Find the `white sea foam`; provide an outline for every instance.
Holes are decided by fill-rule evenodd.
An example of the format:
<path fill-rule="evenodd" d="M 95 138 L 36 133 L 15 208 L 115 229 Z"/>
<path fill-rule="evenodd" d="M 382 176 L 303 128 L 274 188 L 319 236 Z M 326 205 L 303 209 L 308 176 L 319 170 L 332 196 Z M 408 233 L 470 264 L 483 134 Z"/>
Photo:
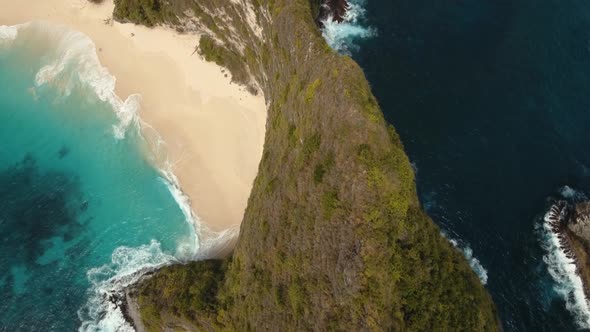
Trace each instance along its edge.
<path fill-rule="evenodd" d="M 88 271 L 87 276 L 91 284 L 88 302 L 77 312 L 82 322 L 79 331 L 133 331 L 133 327 L 126 322 L 120 307 L 124 288 L 136 282 L 146 273 L 167 265 L 185 261 L 208 258 L 227 247 L 238 234 L 238 226 L 221 232 L 212 232 L 202 225 L 196 214 L 192 211 L 189 198 L 182 192 L 170 162 L 166 161 L 160 170 L 163 180 L 183 213 L 187 222 L 191 225 L 191 233 L 177 243 L 176 254 L 172 255 L 162 252 L 160 245 L 155 239 L 150 244 L 135 248 L 119 247 L 113 252 L 111 262 Z M 35 22 L 11 27 L 0 26 L 0 39 L 13 40 L 19 39 L 22 31 L 23 39 L 33 35 L 48 43 L 45 56 L 46 62 L 35 76 L 35 84 L 39 87 L 50 84 L 60 89 L 65 97 L 80 85 L 94 91 L 99 100 L 111 104 L 120 121 L 112 127 L 115 138 L 123 139 L 129 126 L 140 129 L 140 119 L 138 115 L 141 100 L 139 95 L 131 95 L 123 102 L 115 93 L 116 78 L 110 74 L 106 68 L 101 65 L 96 52 L 96 46 L 88 36 L 65 27 L 41 22 Z M 165 143 L 156 131 L 156 143 L 165 148 Z"/>
<path fill-rule="evenodd" d="M 176 257 L 186 261 L 195 259 L 196 256 L 199 249 L 199 239 L 196 231 L 201 223 L 200 221 L 192 209 L 190 200 L 188 196 L 184 194 L 180 188 L 178 180 L 172 171 L 172 168 L 169 166 L 160 170 L 164 178 L 165 183 L 168 187 L 169 191 L 182 211 L 186 221 L 191 227 L 191 233 L 189 236 L 191 240 L 179 245 L 177 249 Z"/>
<path fill-rule="evenodd" d="M 365 0 L 349 0 L 349 7 L 345 14 L 343 22 L 338 22 L 329 17 L 322 21 L 323 25 L 322 34 L 330 46 L 335 50 L 344 54 L 350 55 L 350 52 L 358 49 L 358 46 L 354 43 L 360 39 L 369 38 L 374 36 L 378 33 L 374 28 L 362 26 L 362 22 L 366 12 L 364 8 Z"/>
<path fill-rule="evenodd" d="M 582 192 L 576 190 L 566 185 L 561 188 L 560 188 L 559 192 L 562 197 L 569 200 L 578 201 L 587 200 L 587 196 Z"/>
<path fill-rule="evenodd" d="M 220 232 L 216 232 L 212 231 L 203 224 L 191 207 L 190 199 L 181 189 L 178 180 L 173 171 L 173 166 L 167 158 L 165 166 L 160 170 L 165 180 L 169 190 L 182 210 L 187 221 L 192 225 L 195 232 L 193 237 L 195 242 L 193 246 L 179 247 L 180 252 L 177 252 L 177 257 L 186 260 L 197 260 L 216 257 L 220 253 L 225 251 L 225 250 L 239 234 L 239 225 L 227 229 Z M 164 140 L 159 140 L 159 144 L 165 144 Z"/>
<path fill-rule="evenodd" d="M 213 258 L 221 256 L 229 250 L 233 245 L 239 234 L 239 225 L 236 225 L 220 232 L 216 232 L 212 231 L 202 224 L 199 224 L 199 240 L 200 238 L 199 249 L 195 258 L 198 260 L 201 259 Z"/>
<path fill-rule="evenodd" d="M 585 329 L 590 328 L 590 307 L 585 295 L 583 283 L 577 272 L 574 260 L 568 257 L 562 247 L 558 235 L 552 230 L 551 223 L 551 213 L 549 212 L 545 215 L 542 227 L 542 245 L 546 252 L 543 259 L 547 265 L 549 273 L 556 283 L 553 289 L 566 301 L 566 307 L 574 316 L 579 327 Z M 566 195 L 573 193 L 566 189 Z"/>
<path fill-rule="evenodd" d="M 78 331 L 134 331 L 133 327 L 126 321 L 121 308 L 121 299 L 124 295 L 124 289 L 136 282 L 147 273 L 167 265 L 194 260 L 201 258 L 207 258 L 200 249 L 211 247 L 210 240 L 205 241 L 205 247 L 199 242 L 201 222 L 191 208 L 190 199 L 181 191 L 178 180 L 173 172 L 171 163 L 167 160 L 160 170 L 163 181 L 183 213 L 186 221 L 190 225 L 191 232 L 178 243 L 174 257 L 161 251 L 160 244 L 153 239 L 151 244 L 137 248 L 118 247 L 113 254 L 111 263 L 90 270 L 87 274 L 92 285 L 88 302 L 78 313 L 83 323 Z M 156 132 L 156 141 L 158 145 L 153 153 L 165 153 L 164 147 L 165 143 Z M 226 241 L 222 238 L 217 240 Z"/>
<path fill-rule="evenodd" d="M 126 332 L 134 331 L 133 327 L 126 321 L 122 308 L 122 301 L 125 295 L 125 288 L 139 281 L 145 274 L 171 264 L 183 262 L 184 259 L 164 253 L 159 243 L 153 239 L 150 244 L 136 248 L 124 247 L 117 248 L 112 255 L 111 262 L 100 267 L 89 270 L 86 274 L 92 286 L 89 291 L 89 298 L 85 306 L 78 311 L 78 315 L 82 323 L 79 329 L 80 332 L 115 331 Z M 232 228 L 219 233 L 210 232 L 200 247 L 205 250 L 200 250 L 190 259 L 198 259 L 209 258 L 215 253 L 223 250 L 225 245 L 237 235 L 237 228 Z M 186 243 L 185 247 L 192 247 L 192 243 Z M 179 247 L 184 247 L 181 243 Z"/>
<path fill-rule="evenodd" d="M 126 321 L 121 310 L 121 298 L 124 294 L 124 288 L 136 282 L 146 273 L 178 261 L 175 257 L 164 253 L 158 242 L 153 240 L 150 244 L 136 248 L 122 247 L 117 248 L 112 255 L 111 263 L 89 270 L 87 276 L 92 285 L 89 294 L 89 299 L 86 305 L 78 311 L 78 315 L 83 323 L 78 331 L 134 331 L 133 327 Z"/>
<path fill-rule="evenodd" d="M 472 269 L 476 274 L 480 280 L 483 285 L 487 285 L 488 277 L 487 270 L 483 266 L 479 260 L 474 256 L 473 251 L 469 245 L 461 243 L 459 241 L 449 237 L 446 233 L 442 232 L 443 237 L 447 238 L 452 245 L 461 251 Z"/>
<path fill-rule="evenodd" d="M 168 162 L 162 170 L 163 180 L 182 211 L 193 232 L 186 237 L 182 243 L 178 243 L 176 252 L 174 256 L 162 252 L 158 241 L 152 240 L 151 244 L 137 248 L 118 247 L 112 255 L 112 261 L 108 264 L 89 270 L 87 275 L 92 285 L 88 302 L 77 314 L 83 323 L 78 331 L 119 331 L 123 332 L 134 331 L 133 327 L 126 321 L 121 308 L 121 299 L 124 295 L 124 289 L 135 283 L 143 276 L 149 272 L 170 264 L 214 257 L 218 253 L 223 251 L 238 234 L 239 227 L 231 228 L 221 232 L 212 232 L 203 225 L 191 208 L 190 200 L 180 189 L 177 178 L 171 170 L 171 166 Z"/>
<path fill-rule="evenodd" d="M 239 225 L 227 229 L 220 232 L 216 232 L 209 229 L 204 225 L 192 209 L 190 199 L 181 189 L 178 180 L 173 171 L 173 166 L 168 158 L 164 166 L 160 170 L 164 178 L 170 192 L 180 207 L 188 223 L 192 225 L 195 233 L 193 237 L 195 242 L 193 246 L 179 247 L 176 257 L 186 260 L 197 260 L 215 257 L 220 253 L 225 251 L 237 237 L 239 233 Z M 158 145 L 165 145 L 165 141 L 158 139 Z M 158 149 L 165 150 L 165 146 Z"/>
<path fill-rule="evenodd" d="M 577 266 L 573 259 L 568 257 L 563 247 L 558 233 L 553 230 L 552 223 L 561 217 L 556 215 L 556 211 L 551 207 L 544 216 L 542 225 L 537 225 L 541 232 L 541 244 L 547 253 L 542 257 L 548 268 L 548 271 L 555 283 L 554 290 L 558 294 L 563 298 L 566 303 L 566 307 L 572 314 L 575 318 L 577 325 L 583 329 L 590 329 L 590 303 L 587 298 L 584 289 L 583 281 L 577 272 Z M 562 199 L 566 199 L 571 203 L 587 200 L 587 196 L 582 192 L 577 191 L 569 186 L 564 186 L 558 191 Z"/>
<path fill-rule="evenodd" d="M 487 271 L 482 265 L 478 259 L 473 255 L 473 250 L 468 246 L 466 246 L 463 250 L 464 255 L 468 261 L 471 267 L 478 276 L 483 285 L 487 284 L 488 278 Z"/>
<path fill-rule="evenodd" d="M 49 84 L 58 87 L 65 96 L 69 95 L 76 86 L 80 85 L 85 86 L 92 90 L 101 101 L 109 103 L 112 107 L 119 119 L 119 123 L 113 126 L 113 133 L 116 138 L 120 139 L 124 138 L 126 129 L 131 126 L 138 123 L 137 114 L 139 110 L 140 100 L 140 95 L 131 95 L 124 102 L 115 93 L 116 78 L 110 74 L 106 68 L 101 65 L 94 42 L 87 36 L 80 32 L 72 30 L 64 26 L 41 22 L 32 22 L 20 25 L 8 27 L 0 27 L 0 39 L 7 38 L 17 39 L 21 35 L 20 30 L 28 38 L 32 35 L 41 36 L 43 41 L 49 43 L 45 56 L 46 64 L 36 73 L 35 83 L 38 87 Z"/>
<path fill-rule="evenodd" d="M 18 32 L 18 26 L 10 26 L 0 25 L 0 42 L 11 41 L 15 40 L 17 38 Z"/>

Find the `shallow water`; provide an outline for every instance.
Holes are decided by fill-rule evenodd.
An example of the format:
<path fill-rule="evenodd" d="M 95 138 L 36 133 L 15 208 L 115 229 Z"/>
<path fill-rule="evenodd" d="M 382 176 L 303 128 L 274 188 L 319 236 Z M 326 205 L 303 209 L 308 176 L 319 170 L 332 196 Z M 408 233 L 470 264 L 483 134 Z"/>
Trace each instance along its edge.
<path fill-rule="evenodd" d="M 99 65 L 93 43 L 84 36 L 61 27 L 35 23 L 17 28 L 0 27 L 0 235 L 0 331 L 31 330 L 51 330 L 102 329 L 125 325 L 114 304 L 109 301 L 107 296 L 135 278 L 137 270 L 153 268 L 177 260 L 191 257 L 197 249 L 194 227 L 171 193 L 173 186 L 152 163 L 150 153 L 139 133 L 134 112 L 136 99 L 130 98 L 126 104 L 114 95 L 114 79 Z"/>
<path fill-rule="evenodd" d="M 487 271 L 487 287 L 496 301 L 505 331 L 571 331 L 583 326 L 589 327 L 587 319 L 564 301 L 573 297 L 571 279 L 550 274 L 569 269 L 550 243 L 550 234 L 544 233 L 543 220 L 550 198 L 559 195 L 560 188 L 567 185 L 581 192 L 590 192 L 590 134 L 590 2 L 582 0 L 566 1 L 498 0 L 450 1 L 420 0 L 369 0 L 364 3 L 366 20 L 360 23 L 377 31 L 371 38 L 352 38 L 359 49 L 352 55 L 363 67 L 388 120 L 395 125 L 417 170 L 417 183 L 421 201 L 435 221 L 449 237 L 472 249 L 472 254 Z"/>

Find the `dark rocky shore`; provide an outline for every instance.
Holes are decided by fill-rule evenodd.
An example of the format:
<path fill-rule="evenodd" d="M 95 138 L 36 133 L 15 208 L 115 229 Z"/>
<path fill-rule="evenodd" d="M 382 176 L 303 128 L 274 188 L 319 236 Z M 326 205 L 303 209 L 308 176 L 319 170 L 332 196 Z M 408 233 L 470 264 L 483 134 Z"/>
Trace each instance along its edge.
<path fill-rule="evenodd" d="M 135 287 L 131 286 L 122 293 L 112 294 L 108 296 L 108 301 L 114 304 L 117 308 L 121 310 L 124 319 L 134 328 L 136 332 L 142 332 L 146 331 L 146 330 L 141 320 L 141 317 L 139 311 L 139 306 L 134 297 L 132 293 L 135 291 Z"/>
<path fill-rule="evenodd" d="M 557 201 L 551 208 L 547 219 L 551 226 L 553 231 L 559 236 L 561 247 L 568 258 L 573 259 L 576 265 L 578 274 L 581 278 L 584 285 L 585 296 L 590 299 L 590 201 L 576 204 L 569 203 L 565 201 Z"/>
<path fill-rule="evenodd" d="M 113 304 L 117 308 L 121 310 L 124 319 L 134 328 L 136 332 L 143 332 L 147 330 L 142 320 L 139 307 L 137 300 L 138 291 L 137 286 L 141 284 L 144 281 L 152 277 L 159 270 L 151 270 L 149 271 L 142 271 L 136 272 L 142 276 L 134 283 L 126 287 L 120 292 L 114 292 L 107 296 L 107 300 Z"/>
<path fill-rule="evenodd" d="M 335 21 L 341 23 L 343 22 L 347 11 L 349 7 L 348 0 L 324 0 L 320 8 L 320 11 L 318 19 L 319 23 L 330 17 Z"/>
<path fill-rule="evenodd" d="M 121 304 L 121 310 L 126 321 L 132 326 L 133 326 L 136 332 L 142 332 L 146 331 L 146 329 L 141 318 L 139 307 L 139 305 L 136 300 L 136 294 L 133 293 L 137 290 L 132 286 L 126 289 L 124 293 L 120 298 Z"/>

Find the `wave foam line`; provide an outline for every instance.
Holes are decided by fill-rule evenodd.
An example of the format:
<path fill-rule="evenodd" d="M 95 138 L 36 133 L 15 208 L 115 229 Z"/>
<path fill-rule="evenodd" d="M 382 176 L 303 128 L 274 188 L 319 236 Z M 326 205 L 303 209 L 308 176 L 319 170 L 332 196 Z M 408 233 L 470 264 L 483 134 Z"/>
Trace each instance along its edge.
<path fill-rule="evenodd" d="M 130 95 L 126 100 L 122 100 L 115 94 L 116 78 L 108 72 L 107 68 L 103 67 L 99 60 L 94 42 L 86 35 L 62 25 L 36 21 L 8 27 L 0 27 L 0 40 L 4 39 L 13 41 L 30 36 L 42 36 L 44 41 L 49 42 L 50 47 L 44 50 L 46 59 L 51 59 L 36 73 L 35 82 L 37 87 L 52 84 L 60 88 L 65 96 L 69 95 L 78 83 L 93 90 L 101 101 L 110 103 L 120 122 L 112 127 L 114 135 L 117 139 L 123 139 L 128 126 L 138 123 L 137 116 L 140 106 L 141 98 L 139 94 Z"/>
<path fill-rule="evenodd" d="M 135 283 L 145 274 L 170 264 L 208 258 L 226 249 L 237 236 L 240 227 L 236 227 L 220 232 L 213 232 L 205 227 L 191 208 L 190 199 L 182 191 L 178 181 L 172 170 L 171 164 L 168 159 L 159 170 L 166 185 L 185 216 L 186 221 L 193 227 L 188 239 L 181 239 L 174 256 L 162 252 L 160 245 L 155 239 L 149 244 L 137 248 L 119 247 L 113 252 L 111 262 L 88 271 L 87 276 L 92 286 L 89 290 L 89 301 L 77 312 L 82 324 L 79 331 L 133 331 L 133 327 L 127 323 L 121 310 L 121 301 L 125 288 Z M 14 42 L 31 35 L 42 36 L 43 41 L 49 42 L 50 47 L 46 50 L 45 58 L 50 59 L 36 74 L 35 83 L 38 87 L 48 84 L 61 88 L 64 95 L 68 96 L 78 84 L 89 87 L 101 101 L 110 103 L 120 122 L 112 127 L 114 135 L 117 139 L 124 139 L 127 128 L 132 125 L 138 130 L 144 125 L 138 115 L 141 97 L 137 94 L 129 96 L 124 102 L 115 93 L 116 80 L 100 62 L 96 50 L 96 46 L 88 36 L 63 26 L 40 22 L 31 22 L 25 24 L 10 26 L 0 26 L 0 41 Z M 156 131 L 158 148 L 153 153 L 158 154 L 160 147 L 166 144 Z"/>
<path fill-rule="evenodd" d="M 360 23 L 365 19 L 366 12 L 364 8 L 365 0 L 350 0 L 348 4 L 348 8 L 342 22 L 335 21 L 331 15 L 322 21 L 323 26 L 322 35 L 330 46 L 335 50 L 344 54 L 350 55 L 352 51 L 359 49 L 355 42 L 360 39 L 364 39 L 376 36 L 377 32 L 374 28 L 369 27 L 365 27 Z"/>
<path fill-rule="evenodd" d="M 234 226 L 219 232 L 212 231 L 202 222 L 192 208 L 190 197 L 183 192 L 179 181 L 174 172 L 174 165 L 167 154 L 167 150 L 166 143 L 156 129 L 151 126 L 147 123 L 141 121 L 141 126 L 145 131 L 149 130 L 149 133 L 152 156 L 152 162 L 157 165 L 164 182 L 185 216 L 185 220 L 192 226 L 195 243 L 191 248 L 186 248 L 177 253 L 177 257 L 186 260 L 197 260 L 217 257 L 220 253 L 227 252 L 231 247 L 239 233 L 239 225 Z M 192 248 L 191 251 L 186 250 Z"/>
<path fill-rule="evenodd" d="M 442 236 L 446 238 L 453 246 L 462 252 L 464 256 L 467 260 L 471 268 L 476 274 L 483 285 L 486 285 L 488 280 L 488 273 L 479 260 L 475 257 L 471 248 L 468 244 L 464 245 L 459 243 L 459 241 L 449 237 L 446 233 L 442 232 Z"/>
<path fill-rule="evenodd" d="M 0 42 L 8 42 L 12 41 L 16 39 L 18 34 L 18 25 L 16 26 L 10 26 L 0 25 Z"/>
<path fill-rule="evenodd" d="M 194 260 L 197 255 L 200 246 L 199 242 L 198 229 L 201 222 L 192 209 L 190 199 L 181 189 L 177 178 L 171 170 L 171 166 L 164 169 L 160 169 L 164 181 L 169 191 L 182 211 L 186 221 L 191 227 L 192 232 L 190 237 L 193 239 L 192 243 L 187 243 L 178 247 L 176 256 L 186 261 Z"/>
<path fill-rule="evenodd" d="M 78 331 L 96 332 L 101 331 L 119 331 L 123 332 L 134 331 L 133 327 L 126 321 L 125 316 L 121 309 L 125 295 L 125 289 L 139 281 L 141 277 L 164 266 L 214 257 L 228 248 L 237 237 L 239 231 L 239 227 L 230 228 L 221 232 L 213 232 L 203 225 L 197 215 L 193 212 L 189 197 L 182 192 L 177 178 L 173 173 L 171 163 L 167 159 L 163 168 L 159 168 L 163 181 L 185 216 L 185 220 L 191 225 L 192 234 L 178 245 L 174 256 L 162 252 L 160 245 L 157 241 L 152 240 L 151 244 L 137 248 L 118 247 L 112 255 L 111 263 L 89 270 L 87 274 L 92 286 L 89 292 L 89 299 L 84 307 L 77 312 L 82 324 Z M 158 134 L 157 139 L 158 149 L 153 152 L 161 151 L 165 143 Z"/>
<path fill-rule="evenodd" d="M 125 288 L 135 283 L 148 272 L 179 261 L 175 257 L 162 252 L 160 245 L 157 241 L 153 240 L 150 244 L 136 248 L 120 247 L 113 252 L 111 262 L 100 267 L 89 270 L 87 276 L 92 285 L 89 295 L 89 299 L 86 305 L 77 312 L 82 323 L 78 331 L 117 331 L 126 332 L 135 330 L 127 321 L 121 309 Z"/>
<path fill-rule="evenodd" d="M 562 244 L 559 233 L 554 231 L 553 222 L 559 218 L 551 208 L 544 216 L 541 228 L 541 244 L 546 253 L 543 257 L 543 261 L 547 264 L 549 274 L 555 282 L 554 291 L 563 298 L 566 304 L 566 308 L 574 317 L 576 324 L 583 329 L 590 329 L 590 304 L 585 294 L 584 287 L 581 277 L 577 274 L 577 267 L 574 259 L 567 254 L 566 249 Z M 559 190 L 563 198 L 575 200 L 586 196 L 582 193 L 580 193 L 569 187 L 565 186 Z"/>
<path fill-rule="evenodd" d="M 181 248 L 181 252 L 177 253 L 177 257 L 187 260 L 196 260 L 207 259 L 217 257 L 228 251 L 232 246 L 239 233 L 239 225 L 234 226 L 219 232 L 212 231 L 203 223 L 192 209 L 190 199 L 181 189 L 177 178 L 172 170 L 172 164 L 167 160 L 166 165 L 161 171 L 169 190 L 182 210 L 187 222 L 193 226 L 195 243 L 193 246 Z M 194 249 L 189 251 L 190 248 Z"/>

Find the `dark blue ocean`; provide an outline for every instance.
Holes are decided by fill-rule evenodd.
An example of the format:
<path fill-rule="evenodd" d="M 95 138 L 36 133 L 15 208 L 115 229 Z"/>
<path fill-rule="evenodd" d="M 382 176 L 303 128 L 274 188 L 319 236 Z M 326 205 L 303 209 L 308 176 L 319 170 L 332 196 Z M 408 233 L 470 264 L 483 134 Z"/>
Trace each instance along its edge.
<path fill-rule="evenodd" d="M 363 67 L 388 121 L 394 124 L 417 171 L 417 183 L 421 202 L 442 230 L 462 248 L 468 247 L 487 273 L 487 288 L 493 296 L 506 331 L 571 331 L 588 325 L 587 307 L 575 301 L 575 282 L 567 275 L 567 266 L 551 266 L 562 264 L 542 226 L 549 198 L 574 192 L 590 192 L 590 0 L 368 0 L 352 1 L 355 14 L 347 26 L 333 27 L 328 39 L 342 51 L 349 53 Z"/>

